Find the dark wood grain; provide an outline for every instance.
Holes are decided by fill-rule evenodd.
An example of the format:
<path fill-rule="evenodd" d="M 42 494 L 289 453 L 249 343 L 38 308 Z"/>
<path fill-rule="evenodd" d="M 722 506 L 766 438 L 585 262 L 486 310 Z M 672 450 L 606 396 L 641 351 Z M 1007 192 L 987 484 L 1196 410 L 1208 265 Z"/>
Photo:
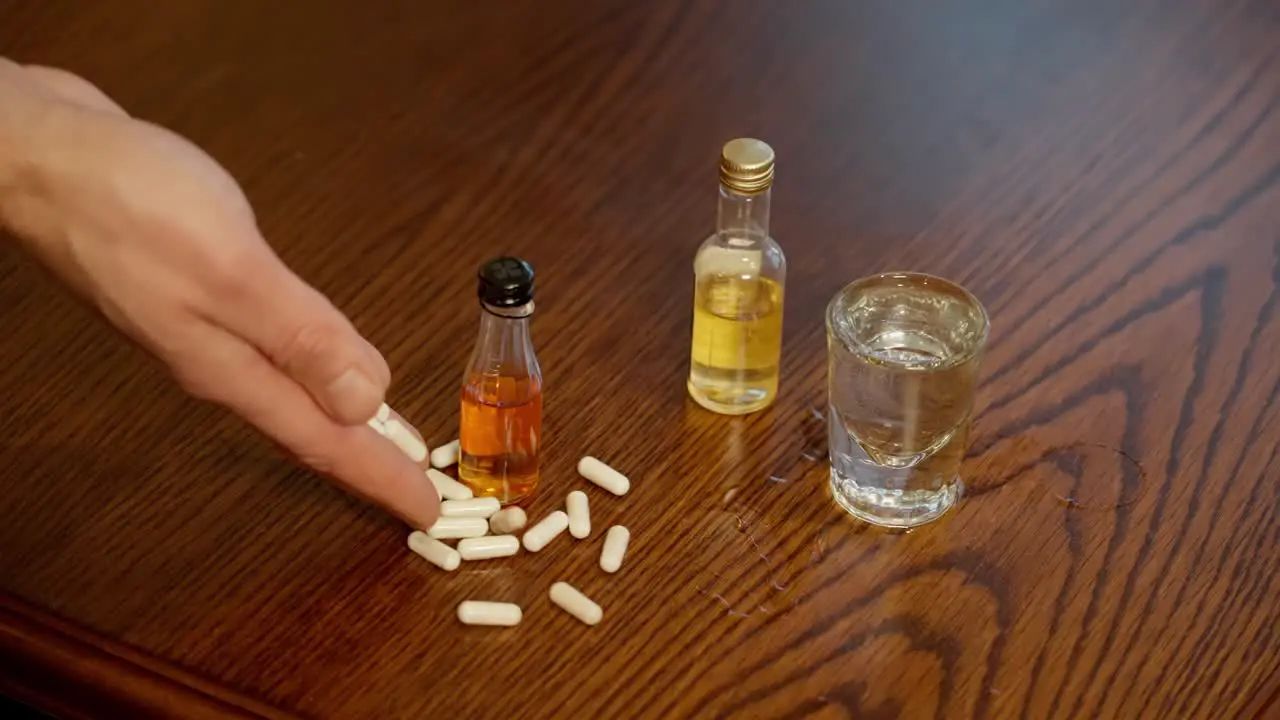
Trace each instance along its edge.
<path fill-rule="evenodd" d="M 250 698 L 236 695 L 219 685 L 77 627 L 7 595 L 0 597 L 0 691 L 42 707 L 62 718 L 182 716 L 188 718 L 288 718 L 288 714 Z"/>
<path fill-rule="evenodd" d="M 133 704 L 163 714 L 195 696 L 244 710 L 328 717 L 838 717 L 1215 718 L 1280 715 L 1280 45 L 1280 13 L 1274 0 L 913 0 L 445 2 L 256 2 L 240 0 L 0 3 L 0 54 L 81 71 L 134 113 L 188 135 L 222 161 L 246 188 L 269 240 L 299 273 L 330 296 L 386 355 L 395 375 L 390 401 L 436 443 L 456 433 L 457 387 L 476 325 L 473 268 L 495 253 L 517 252 L 537 265 L 540 289 L 535 337 L 546 376 L 546 487 L 531 513 L 540 517 L 578 486 L 573 463 L 589 451 L 632 475 L 634 491 L 623 500 L 590 490 L 596 528 L 623 521 L 634 531 L 625 570 L 609 578 L 595 567 L 600 537 L 445 575 L 406 552 L 403 527 L 287 463 L 231 416 L 182 397 L 151 364 L 68 298 L 12 246 L 0 251 L 0 399 L 5 498 L 0 507 L 0 590 L 39 613 L 2 623 L 71 622 L 86 658 L 65 664 L 67 692 L 24 695 L 75 716 L 75 698 L 157 692 Z M 936 525 L 906 534 L 886 534 L 852 522 L 829 501 L 819 453 L 825 365 L 822 307 L 852 278 L 885 269 L 922 269 L 961 281 L 987 303 L 993 325 L 961 509 Z M 773 227 L 789 258 L 784 394 L 775 409 L 743 420 L 710 416 L 684 398 L 693 251 L 714 223 L 715 157 L 724 139 L 749 134 L 770 140 L 779 156 Z M 460 628 L 452 608 L 468 596 L 521 602 L 527 620 L 512 631 Z M 545 591 L 567 578 L 603 604 L 605 623 L 590 630 L 551 607 Z M 49 649 L 5 642 L 5 667 L 52 657 Z M 103 647 L 132 648 L 92 675 L 81 671 Z"/>

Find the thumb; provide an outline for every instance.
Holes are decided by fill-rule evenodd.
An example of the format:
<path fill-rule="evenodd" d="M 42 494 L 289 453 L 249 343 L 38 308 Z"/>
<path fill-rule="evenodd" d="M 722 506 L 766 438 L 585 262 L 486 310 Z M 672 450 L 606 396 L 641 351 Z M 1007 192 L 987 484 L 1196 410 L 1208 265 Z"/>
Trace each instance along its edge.
<path fill-rule="evenodd" d="M 291 272 L 272 253 L 260 263 L 261 275 L 242 286 L 235 302 L 215 302 L 218 323 L 260 350 L 272 363 L 305 388 L 321 407 L 338 422 L 349 425 L 364 423 L 375 415 L 383 401 L 391 373 L 382 355 L 362 337 L 347 318 L 322 295 Z"/>

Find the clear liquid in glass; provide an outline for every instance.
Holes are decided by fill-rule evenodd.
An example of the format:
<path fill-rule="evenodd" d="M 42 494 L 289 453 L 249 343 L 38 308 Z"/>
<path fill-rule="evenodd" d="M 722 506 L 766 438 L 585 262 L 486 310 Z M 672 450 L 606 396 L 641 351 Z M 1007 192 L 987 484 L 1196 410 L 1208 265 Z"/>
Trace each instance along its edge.
<path fill-rule="evenodd" d="M 857 517 L 874 524 L 893 527 L 911 527 L 935 520 L 954 506 L 961 492 L 960 468 L 967 446 L 978 367 L 987 336 L 987 318 L 979 302 L 956 285 L 928 275 L 897 273 L 856 281 L 837 295 L 828 308 L 829 375 L 829 433 L 832 491 L 837 502 Z"/>

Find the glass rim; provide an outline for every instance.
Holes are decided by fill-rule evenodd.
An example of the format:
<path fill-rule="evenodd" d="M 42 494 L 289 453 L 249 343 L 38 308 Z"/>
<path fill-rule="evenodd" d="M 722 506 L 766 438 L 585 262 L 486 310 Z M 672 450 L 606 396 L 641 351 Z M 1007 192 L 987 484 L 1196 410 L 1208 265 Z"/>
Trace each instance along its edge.
<path fill-rule="evenodd" d="M 842 287 L 828 303 L 825 320 L 828 337 L 835 336 L 847 350 L 861 356 L 867 354 L 863 348 L 850 345 L 841 334 L 833 331 L 832 322 L 834 312 L 841 299 L 856 291 L 878 285 L 893 279 L 922 279 L 931 284 L 953 292 L 960 297 L 971 307 L 976 309 L 981 322 L 980 337 L 962 354 L 949 358 L 947 362 L 921 369 L 921 371 L 930 372 L 952 368 L 970 361 L 983 352 L 989 339 L 990 321 L 986 308 L 974 294 L 958 283 L 933 274 L 915 271 L 889 271 L 860 277 Z"/>

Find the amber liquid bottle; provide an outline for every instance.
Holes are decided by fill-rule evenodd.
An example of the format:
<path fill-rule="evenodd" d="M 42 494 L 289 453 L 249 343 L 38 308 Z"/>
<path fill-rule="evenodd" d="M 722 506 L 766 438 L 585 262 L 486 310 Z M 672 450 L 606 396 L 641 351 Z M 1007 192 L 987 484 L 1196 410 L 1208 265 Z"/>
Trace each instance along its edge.
<path fill-rule="evenodd" d="M 499 258 L 486 263 L 480 268 L 478 294 L 482 310 L 479 333 L 462 388 L 461 405 L 459 478 L 478 496 L 497 497 L 504 504 L 517 503 L 530 497 L 538 488 L 542 414 L 542 375 L 528 329 L 533 311 L 533 268 L 519 258 Z"/>

